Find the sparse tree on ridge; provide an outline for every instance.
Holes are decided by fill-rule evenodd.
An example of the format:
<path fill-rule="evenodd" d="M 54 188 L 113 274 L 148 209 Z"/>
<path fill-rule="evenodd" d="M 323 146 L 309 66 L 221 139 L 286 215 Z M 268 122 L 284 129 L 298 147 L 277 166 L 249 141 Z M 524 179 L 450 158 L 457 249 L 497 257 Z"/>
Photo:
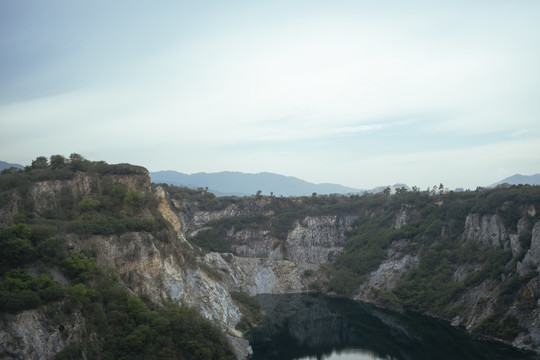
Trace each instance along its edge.
<path fill-rule="evenodd" d="M 43 169 L 48 167 L 48 158 L 44 156 L 39 156 L 34 160 L 32 161 L 31 166 L 32 169 Z"/>

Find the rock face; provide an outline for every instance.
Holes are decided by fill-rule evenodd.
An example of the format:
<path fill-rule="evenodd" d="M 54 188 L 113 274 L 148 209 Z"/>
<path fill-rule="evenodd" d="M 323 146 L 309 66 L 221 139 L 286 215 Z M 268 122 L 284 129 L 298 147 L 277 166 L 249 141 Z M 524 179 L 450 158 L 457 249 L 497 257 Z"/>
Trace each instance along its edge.
<path fill-rule="evenodd" d="M 85 331 L 84 319 L 78 309 L 68 317 L 63 316 L 56 319 L 53 317 L 47 316 L 43 309 L 24 311 L 14 315 L 3 317 L 0 321 L 0 344 L 1 354 L 8 358 L 26 360 L 32 360 L 53 359 L 56 353 L 62 350 L 70 343 L 80 341 L 82 333 Z"/>
<path fill-rule="evenodd" d="M 304 263 L 323 264 L 330 263 L 342 252 L 345 239 L 345 233 L 357 217 L 353 216 L 309 216 L 296 222 L 284 241 L 277 238 L 267 229 L 257 229 L 247 228 L 230 234 L 232 248 L 236 255 L 243 257 L 252 257 L 281 260 L 287 260 Z"/>
<path fill-rule="evenodd" d="M 247 229 L 243 229 L 231 235 L 233 240 L 231 246 L 232 250 L 240 257 L 260 258 L 273 259 L 279 260 L 284 259 L 284 253 L 281 241 L 272 235 L 270 231 L 265 229 L 253 229 L 249 228 Z"/>
<path fill-rule="evenodd" d="M 297 223 L 294 229 L 289 232 L 285 243 L 287 258 L 293 261 L 320 264 L 330 263 L 342 252 L 345 241 L 345 232 L 352 224 L 357 217 L 352 216 L 321 216 L 317 217 L 307 217 Z"/>
<path fill-rule="evenodd" d="M 234 328 L 241 317 L 241 313 L 231 298 L 227 289 L 223 284 L 214 280 L 201 270 L 194 260 L 184 257 L 185 251 L 181 243 L 163 243 L 156 239 L 151 234 L 134 232 L 123 234 L 119 236 L 95 236 L 85 240 L 72 238 L 72 242 L 84 242 L 92 244 L 97 248 L 97 261 L 99 265 L 113 267 L 127 285 L 138 294 L 148 294 L 154 301 L 159 303 L 169 298 L 190 306 L 196 306 L 204 316 L 216 322 L 232 333 L 236 333 Z"/>
<path fill-rule="evenodd" d="M 183 210 L 178 212 L 178 216 L 179 216 L 186 232 L 189 232 L 195 229 L 203 227 L 210 221 L 217 220 L 227 217 L 236 216 L 251 216 L 260 213 L 268 213 L 267 207 L 270 201 L 270 199 L 266 197 L 258 197 L 254 198 L 244 198 L 241 203 L 233 203 L 220 210 L 206 210 L 204 206 L 198 202 L 181 202 L 177 200 L 173 200 L 175 207 Z"/>
<path fill-rule="evenodd" d="M 315 264 L 292 262 L 294 261 L 257 258 L 238 257 L 231 254 L 215 253 L 210 253 L 205 255 L 203 259 L 204 263 L 219 272 L 221 278 L 229 289 L 244 291 L 251 295 L 270 293 L 276 294 L 283 293 L 293 293 L 305 291 L 310 283 L 316 279 L 306 275 L 317 271 L 320 267 Z"/>
<path fill-rule="evenodd" d="M 524 258 L 522 262 L 518 264 L 517 270 L 520 275 L 524 275 L 532 273 L 540 274 L 540 222 L 537 222 L 533 228 L 531 241 L 531 245 Z"/>
<path fill-rule="evenodd" d="M 408 274 L 409 270 L 410 270 L 419 263 L 419 256 L 416 254 L 408 254 L 404 249 L 409 244 L 408 240 L 403 239 L 394 241 L 387 252 L 387 259 L 382 262 L 376 270 L 368 275 L 367 281 L 363 284 L 361 289 L 368 289 L 371 291 L 367 293 L 360 292 L 356 297 L 365 301 L 374 301 L 372 289 L 392 290 L 402 278 Z"/>
<path fill-rule="evenodd" d="M 466 239 L 475 239 L 481 244 L 486 247 L 508 247 L 508 236 L 502 220 L 499 215 L 483 215 L 476 213 L 467 215 L 465 223 L 465 228 L 464 235 Z"/>

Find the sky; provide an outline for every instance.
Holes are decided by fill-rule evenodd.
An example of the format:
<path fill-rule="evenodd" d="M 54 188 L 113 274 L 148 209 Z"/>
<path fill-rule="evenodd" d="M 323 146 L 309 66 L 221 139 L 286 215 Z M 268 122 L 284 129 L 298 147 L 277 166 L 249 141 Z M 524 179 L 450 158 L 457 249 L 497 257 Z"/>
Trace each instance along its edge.
<path fill-rule="evenodd" d="M 174 170 L 186 173 L 229 171 L 279 173 L 317 183 L 335 183 L 361 189 L 398 183 L 424 188 L 442 183 L 452 189 L 485 186 L 517 173 L 529 175 L 540 171 L 540 0 L 418 1 L 316 1 L 76 1 L 0 0 L 0 160 L 27 165 L 38 156 L 81 154 L 90 160 L 141 165 L 151 171 Z"/>

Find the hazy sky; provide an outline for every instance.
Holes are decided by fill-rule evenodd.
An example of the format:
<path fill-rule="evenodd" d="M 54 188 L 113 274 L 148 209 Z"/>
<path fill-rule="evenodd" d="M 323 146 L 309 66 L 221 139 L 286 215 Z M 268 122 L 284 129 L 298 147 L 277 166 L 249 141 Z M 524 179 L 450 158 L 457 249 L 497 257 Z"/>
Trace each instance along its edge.
<path fill-rule="evenodd" d="M 0 160 L 26 165 L 39 155 L 80 153 L 91 160 L 103 160 L 110 163 L 127 162 L 147 167 L 151 171 L 171 169 L 187 173 L 224 171 L 271 172 L 294 176 L 316 183 L 331 182 L 364 189 L 399 182 L 425 187 L 443 183 L 451 188 L 485 186 L 515 173 L 532 174 L 540 170 L 540 0 L 422 1 L 132 1 L 0 1 Z"/>

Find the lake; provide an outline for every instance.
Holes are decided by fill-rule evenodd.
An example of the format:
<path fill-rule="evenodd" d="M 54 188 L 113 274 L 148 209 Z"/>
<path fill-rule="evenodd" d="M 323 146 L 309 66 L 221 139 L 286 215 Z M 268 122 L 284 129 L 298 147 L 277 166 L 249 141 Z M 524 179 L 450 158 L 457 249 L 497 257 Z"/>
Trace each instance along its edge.
<path fill-rule="evenodd" d="M 468 335 L 464 329 L 453 327 L 444 321 L 412 313 L 399 313 L 347 299 L 335 298 L 312 294 L 288 294 L 284 295 L 258 295 L 257 298 L 268 315 L 262 325 L 247 335 L 254 351 L 251 360 L 274 359 L 291 360 L 295 359 L 334 360 L 398 360 L 443 359 L 476 360 L 539 359 L 537 355 L 520 351 L 502 343 L 478 340 Z"/>

